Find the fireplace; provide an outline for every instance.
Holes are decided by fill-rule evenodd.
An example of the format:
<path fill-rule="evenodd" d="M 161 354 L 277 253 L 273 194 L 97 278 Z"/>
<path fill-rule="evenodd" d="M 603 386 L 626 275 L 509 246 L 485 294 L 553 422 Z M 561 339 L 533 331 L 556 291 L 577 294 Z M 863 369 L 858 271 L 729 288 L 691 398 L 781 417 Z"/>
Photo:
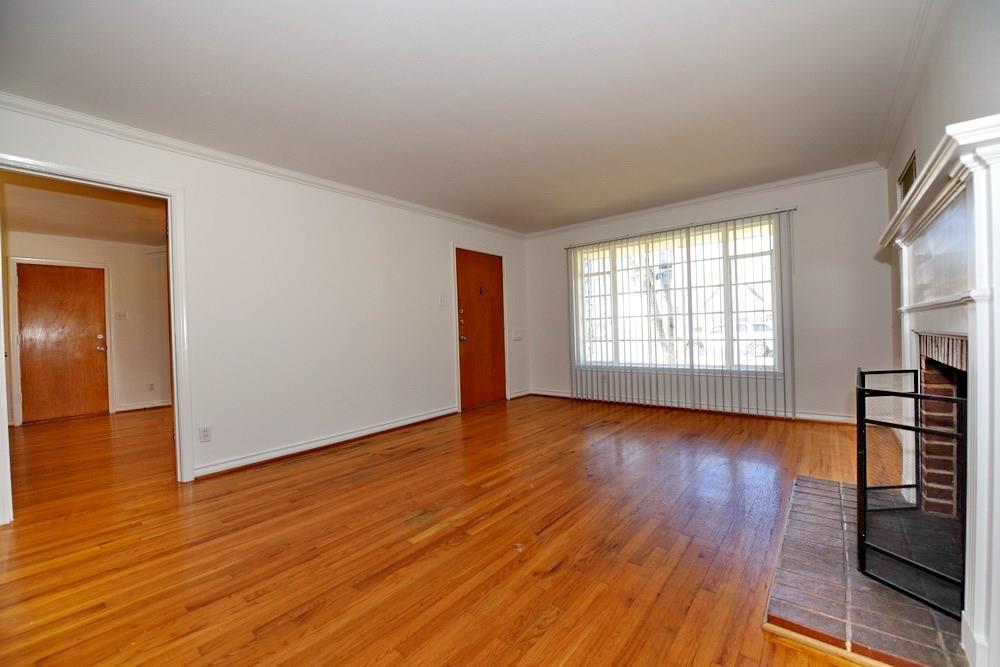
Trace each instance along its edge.
<path fill-rule="evenodd" d="M 858 567 L 863 573 L 958 619 L 963 607 L 965 556 L 965 517 L 967 344 L 965 337 L 935 334 L 919 334 L 920 369 L 858 372 Z"/>
<path fill-rule="evenodd" d="M 943 529 L 928 536 L 945 544 L 936 551 L 953 553 L 952 544 L 964 546 L 966 567 L 960 569 L 955 561 L 928 564 L 918 553 L 913 566 L 869 547 L 863 555 L 868 574 L 879 576 L 880 557 L 898 568 L 914 570 L 945 592 L 937 596 L 885 571 L 882 578 L 955 614 L 961 608 L 962 642 L 972 665 L 1000 664 L 1000 549 L 996 549 L 996 527 L 1000 521 L 1000 421 L 995 413 L 1000 394 L 1000 237 L 1000 116 L 996 115 L 948 125 L 940 142 L 924 160 L 922 169 L 878 240 L 880 251 L 891 251 L 896 270 L 898 299 L 899 367 L 912 369 L 909 374 L 859 376 L 859 446 L 866 447 L 866 457 L 859 456 L 859 473 L 870 457 L 865 484 L 897 486 L 895 502 L 911 509 L 889 509 L 885 517 L 916 517 Z M 868 510 L 859 516 L 858 529 L 877 547 L 886 545 L 872 524 L 886 518 Z M 885 452 L 898 453 L 896 469 L 877 467 Z M 869 391 L 873 386 L 882 389 L 895 378 L 894 394 L 876 397 Z M 863 495 L 875 502 L 892 491 L 869 491 Z M 961 593 L 963 571 L 967 580 Z"/>
<path fill-rule="evenodd" d="M 953 516 L 964 516 L 964 475 L 956 475 L 956 469 L 965 463 L 965 452 L 957 449 L 958 439 L 924 433 L 921 452 L 921 504 L 926 511 Z M 929 395 L 965 399 L 967 395 L 967 338 L 934 334 L 918 334 L 920 361 L 920 392 Z M 924 426 L 953 432 L 964 431 L 964 424 L 960 424 L 959 403 L 932 400 L 920 401 L 919 423 Z"/>

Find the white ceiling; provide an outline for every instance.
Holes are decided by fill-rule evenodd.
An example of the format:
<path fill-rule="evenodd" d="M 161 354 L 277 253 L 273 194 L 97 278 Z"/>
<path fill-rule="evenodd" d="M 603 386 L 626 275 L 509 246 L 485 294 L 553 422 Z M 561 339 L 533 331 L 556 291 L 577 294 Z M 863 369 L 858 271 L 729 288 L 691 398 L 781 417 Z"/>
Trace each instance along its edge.
<path fill-rule="evenodd" d="M 0 171 L 0 217 L 5 228 L 10 230 L 156 246 L 165 246 L 167 241 L 166 227 L 167 215 L 165 200 L 121 191 L 7 171 Z"/>
<path fill-rule="evenodd" d="M 516 230 L 532 231 L 876 159 L 896 137 L 921 35 L 925 36 L 931 0 L 810 0 L 710 2 L 703 0 L 507 0 L 489 3 L 466 0 L 212 0 L 90 0 L 83 2 L 8 0 L 0 4 L 0 90 L 35 99 Z"/>

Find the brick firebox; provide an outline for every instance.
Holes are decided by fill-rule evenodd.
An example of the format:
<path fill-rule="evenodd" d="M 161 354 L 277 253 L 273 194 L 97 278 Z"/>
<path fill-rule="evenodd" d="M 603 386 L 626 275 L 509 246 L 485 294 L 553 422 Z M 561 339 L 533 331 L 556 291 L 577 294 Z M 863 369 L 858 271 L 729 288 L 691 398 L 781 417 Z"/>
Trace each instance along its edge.
<path fill-rule="evenodd" d="M 965 459 L 958 450 L 957 438 L 924 434 L 921 455 L 922 506 L 925 511 L 954 515 L 961 512 L 960 484 L 956 476 L 957 464 Z M 934 334 L 919 334 L 921 393 L 952 397 L 966 397 L 967 339 L 963 337 Z M 959 413 L 955 404 L 943 401 L 922 401 L 920 410 L 921 423 L 927 427 L 954 431 L 958 430 Z"/>

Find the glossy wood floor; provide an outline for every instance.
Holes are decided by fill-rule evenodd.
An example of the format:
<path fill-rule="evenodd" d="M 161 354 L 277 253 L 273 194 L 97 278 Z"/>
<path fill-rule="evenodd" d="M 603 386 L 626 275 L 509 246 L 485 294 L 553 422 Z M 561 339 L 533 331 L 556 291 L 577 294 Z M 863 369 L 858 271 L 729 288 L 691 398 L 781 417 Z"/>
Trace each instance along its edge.
<path fill-rule="evenodd" d="M 401 664 L 412 665 L 575 664 L 700 665 L 811 664 L 808 657 L 767 643 L 759 627 L 793 477 L 798 473 L 846 481 L 853 478 L 852 430 L 841 426 L 527 397 L 293 458 L 183 485 L 174 483 L 169 409 L 12 428 L 16 521 L 0 530 L 0 663 L 121 664 Z"/>

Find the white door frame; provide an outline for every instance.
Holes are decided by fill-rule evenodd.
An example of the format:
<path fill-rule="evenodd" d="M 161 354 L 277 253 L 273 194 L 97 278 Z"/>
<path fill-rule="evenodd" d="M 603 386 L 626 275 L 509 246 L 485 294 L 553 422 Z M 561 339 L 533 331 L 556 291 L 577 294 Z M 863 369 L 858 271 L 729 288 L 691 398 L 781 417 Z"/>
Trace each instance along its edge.
<path fill-rule="evenodd" d="M 455 403 L 458 412 L 462 412 L 461 394 L 460 354 L 458 302 L 457 265 L 456 251 L 460 249 L 501 257 L 502 263 L 503 317 L 504 317 L 503 329 L 505 364 L 505 399 L 510 401 L 510 359 L 508 337 L 508 284 L 508 263 L 506 254 L 494 248 L 472 244 L 451 242 L 452 283 L 453 305 L 452 309 L 453 319 L 453 336 L 455 367 Z"/>
<path fill-rule="evenodd" d="M 16 155 L 0 154 L 0 168 L 162 198 L 167 201 L 167 224 L 171 315 L 173 394 L 177 480 L 188 483 L 194 479 L 194 444 L 197 440 L 193 419 L 188 332 L 185 231 L 183 189 L 171 184 L 152 184 L 129 177 L 36 160 Z M 13 519 L 9 434 L 5 428 L 0 435 L 0 524 Z M 0 400 L 0 422 L 8 423 L 6 400 Z M 6 396 L 6 373 L 0 375 L 0 396 Z M 0 325 L 0 335 L 8 323 L 3 321 Z M 0 270 L 0 291 L 3 278 Z"/>
<path fill-rule="evenodd" d="M 17 266 L 23 264 L 54 266 L 64 266 L 74 268 L 94 268 L 103 270 L 104 294 L 104 325 L 106 356 L 109 413 L 116 413 L 115 364 L 115 348 L 111 314 L 111 268 L 108 264 L 25 257 L 9 257 L 8 265 L 10 346 L 9 361 L 10 373 L 9 377 L 12 403 L 12 424 L 19 427 L 23 422 L 23 395 L 21 385 L 21 370 L 19 328 L 19 287 L 17 279 Z"/>

